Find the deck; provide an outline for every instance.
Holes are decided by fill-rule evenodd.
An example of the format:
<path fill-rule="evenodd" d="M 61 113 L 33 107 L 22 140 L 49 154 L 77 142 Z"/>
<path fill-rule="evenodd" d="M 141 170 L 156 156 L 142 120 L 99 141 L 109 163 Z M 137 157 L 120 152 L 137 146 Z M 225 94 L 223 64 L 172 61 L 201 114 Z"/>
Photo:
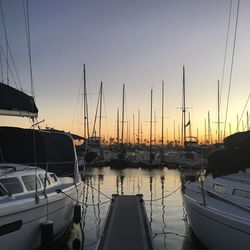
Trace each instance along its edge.
<path fill-rule="evenodd" d="M 153 244 L 151 229 L 149 225 L 147 216 L 142 195 L 114 195 L 107 215 L 105 226 L 99 241 L 97 249 L 110 250 L 141 250 L 154 249 Z"/>

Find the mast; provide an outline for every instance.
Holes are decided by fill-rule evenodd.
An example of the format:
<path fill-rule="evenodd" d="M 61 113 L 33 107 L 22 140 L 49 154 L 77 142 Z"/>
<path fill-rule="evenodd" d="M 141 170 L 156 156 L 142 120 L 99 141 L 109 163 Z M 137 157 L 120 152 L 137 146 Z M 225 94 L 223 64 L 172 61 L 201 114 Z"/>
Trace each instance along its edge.
<path fill-rule="evenodd" d="M 140 110 L 138 110 L 138 141 L 137 139 L 138 143 L 138 147 L 140 144 Z"/>
<path fill-rule="evenodd" d="M 135 144 L 135 126 L 134 113 L 133 116 L 133 144 Z"/>
<path fill-rule="evenodd" d="M 164 144 L 164 79 L 162 82 L 162 137 L 161 139 L 162 143 L 162 147 Z"/>
<path fill-rule="evenodd" d="M 218 143 L 220 143 L 220 88 L 219 79 L 218 82 L 218 88 L 217 92 L 218 92 L 217 98 L 218 104 L 218 122 L 217 120 L 218 124 Z"/>
<path fill-rule="evenodd" d="M 190 116 L 190 112 L 188 112 L 189 116 L 189 134 L 190 140 L 192 138 L 192 134 L 191 123 Z"/>
<path fill-rule="evenodd" d="M 99 115 L 99 137 L 101 140 L 101 126 L 102 112 L 102 103 L 103 89 L 103 83 L 101 80 L 100 93 L 100 108 L 99 112 L 100 110 Z"/>
<path fill-rule="evenodd" d="M 88 108 L 87 95 L 86 78 L 86 73 L 85 64 L 83 64 L 83 69 L 84 85 L 84 138 L 89 138 L 89 130 L 88 113 Z"/>
<path fill-rule="evenodd" d="M 249 124 L 249 115 L 247 110 L 247 130 L 249 130 L 250 129 Z"/>
<path fill-rule="evenodd" d="M 178 124 L 178 143 L 180 146 L 181 140 L 180 133 L 181 135 L 180 130 L 180 124 Z"/>
<path fill-rule="evenodd" d="M 186 141 L 186 105 L 185 101 L 186 103 L 185 96 L 185 68 L 183 65 L 183 93 L 182 114 L 183 126 L 182 124 L 183 128 L 182 127 L 183 131 L 183 144 L 184 146 L 184 142 Z"/>
<path fill-rule="evenodd" d="M 210 113 L 208 110 L 208 139 L 210 145 L 211 143 L 211 130 L 210 117 Z"/>
<path fill-rule="evenodd" d="M 119 132 L 119 108 L 117 111 L 117 143 L 119 144 L 120 143 Z"/>
<path fill-rule="evenodd" d="M 205 137 L 204 140 L 206 144 L 207 141 L 207 130 L 206 123 L 206 119 L 205 117 L 204 122 L 205 133 Z"/>
<path fill-rule="evenodd" d="M 174 145 L 176 145 L 176 137 L 175 132 L 176 134 L 175 129 L 175 119 L 174 121 Z"/>
<path fill-rule="evenodd" d="M 150 151 L 151 153 L 152 143 L 152 101 L 153 95 L 153 91 L 151 88 L 151 101 L 150 116 Z"/>
<path fill-rule="evenodd" d="M 125 97 L 124 99 L 125 95 L 125 84 L 123 84 L 123 89 L 122 104 L 122 126 L 121 130 L 122 128 L 121 133 L 121 144 L 123 148 L 124 133 L 124 101 Z"/>
<path fill-rule="evenodd" d="M 102 103 L 102 83 L 101 81 L 100 90 L 99 88 L 99 93 L 98 97 L 96 110 L 95 115 L 93 127 L 92 136 L 93 137 L 97 138 L 96 137 L 96 123 L 98 110 L 99 108 L 99 114 L 100 112 L 99 119 L 99 138 L 101 138 L 101 121 L 102 105 L 101 107 Z M 100 108 L 99 106 L 100 104 Z"/>
<path fill-rule="evenodd" d="M 156 110 L 154 110 L 154 143 L 156 146 Z"/>

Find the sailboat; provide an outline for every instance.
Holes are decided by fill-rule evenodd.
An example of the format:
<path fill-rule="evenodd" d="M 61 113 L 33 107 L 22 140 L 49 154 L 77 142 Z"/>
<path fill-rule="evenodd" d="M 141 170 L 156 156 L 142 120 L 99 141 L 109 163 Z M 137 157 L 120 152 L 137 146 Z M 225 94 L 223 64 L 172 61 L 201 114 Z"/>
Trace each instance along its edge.
<path fill-rule="evenodd" d="M 148 167 L 150 168 L 155 167 L 159 167 L 161 162 L 157 155 L 156 155 L 154 151 L 153 153 L 152 142 L 152 108 L 153 95 L 153 91 L 151 88 L 151 97 L 150 120 L 150 138 L 149 147 L 149 151 L 144 152 L 144 158 L 141 162 L 141 166 L 144 167 Z"/>
<path fill-rule="evenodd" d="M 199 146 L 197 142 L 198 141 L 189 140 L 193 138 L 189 138 L 187 141 L 186 130 L 189 125 L 189 129 L 191 125 L 190 117 L 189 116 L 189 120 L 186 124 L 186 109 L 187 111 L 186 104 L 185 82 L 185 68 L 183 65 L 183 89 L 182 110 L 182 133 L 183 151 L 181 151 L 178 157 L 177 164 L 179 167 L 181 174 L 181 180 L 184 184 L 187 181 L 194 180 L 198 179 L 200 175 L 204 172 L 205 167 L 207 164 L 207 160 L 200 156 L 200 154 L 195 150 Z M 190 130 L 190 134 L 191 136 L 191 132 Z"/>
<path fill-rule="evenodd" d="M 225 148 L 213 152 L 208 159 L 209 162 L 206 176 L 198 181 L 185 183 L 182 189 L 182 198 L 187 215 L 189 224 L 196 235 L 207 248 L 212 249 L 248 249 L 250 244 L 250 172 L 249 163 L 250 159 L 249 152 L 250 145 L 249 141 L 250 137 L 250 131 L 248 131 L 234 134 L 224 139 Z"/>
<path fill-rule="evenodd" d="M 0 229 L 1 249 L 33 249 L 47 245 L 51 245 L 62 237 L 70 227 L 73 220 L 75 202 L 80 200 L 82 185 L 77 163 L 75 147 L 71 135 L 63 132 L 47 131 L 15 127 L 1 126 L 0 131 L 0 192 L 1 196 L 0 203 Z M 17 116 L 33 118 L 37 117 L 38 113 L 33 97 L 26 94 L 10 86 L 0 83 L 0 114 L 7 116 Z"/>
<path fill-rule="evenodd" d="M 185 81 L 185 68 L 183 65 L 183 90 L 182 111 L 182 133 L 183 137 L 182 139 L 184 147 L 184 151 L 180 154 L 180 156 L 178 160 L 178 164 L 180 168 L 184 173 L 187 177 L 187 175 L 191 175 L 191 178 L 193 178 L 192 174 L 196 175 L 205 164 L 205 160 L 196 152 L 195 153 L 194 148 L 197 148 L 196 145 L 198 146 L 197 141 L 187 140 L 186 131 L 187 127 L 192 125 L 191 124 L 190 118 L 189 116 L 189 120 L 186 124 L 186 109 L 187 111 L 186 104 Z"/>
<path fill-rule="evenodd" d="M 35 103 L 34 96 L 31 96 L 18 89 L 0 82 L 0 115 L 5 116 L 26 117 L 32 119 L 32 129 L 16 127 L 4 126 L 0 126 L 0 250 L 49 249 L 67 233 L 71 227 L 73 221 L 79 224 L 80 220 L 80 210 L 79 201 L 81 200 L 83 185 L 79 173 L 74 144 L 71 135 L 63 132 L 39 130 L 35 130 L 35 121 L 38 116 L 38 109 Z"/>
<path fill-rule="evenodd" d="M 92 165 L 95 160 L 97 159 L 100 154 L 100 138 L 93 137 L 95 136 L 90 137 L 89 128 L 88 106 L 87 93 L 86 72 L 86 67 L 84 63 L 83 65 L 83 73 L 82 71 L 83 77 L 83 108 L 84 112 L 83 117 L 84 121 L 82 122 L 84 123 L 83 130 L 83 135 L 82 140 L 83 138 L 83 143 L 78 145 L 76 145 L 78 162 L 81 172 L 82 170 L 84 171 L 85 166 L 88 165 Z M 102 82 L 101 85 L 100 89 L 102 89 Z M 86 158 L 90 160 L 86 161 Z"/>
<path fill-rule="evenodd" d="M 122 105 L 122 117 L 121 126 L 122 124 L 121 133 L 121 143 L 119 143 L 118 153 L 118 157 L 119 158 L 115 159 L 116 158 L 110 159 L 110 167 L 113 168 L 119 169 L 122 168 L 126 168 L 131 167 L 131 161 L 127 159 L 126 148 L 125 150 L 124 143 L 124 111 L 125 93 L 125 84 L 123 84 Z"/>

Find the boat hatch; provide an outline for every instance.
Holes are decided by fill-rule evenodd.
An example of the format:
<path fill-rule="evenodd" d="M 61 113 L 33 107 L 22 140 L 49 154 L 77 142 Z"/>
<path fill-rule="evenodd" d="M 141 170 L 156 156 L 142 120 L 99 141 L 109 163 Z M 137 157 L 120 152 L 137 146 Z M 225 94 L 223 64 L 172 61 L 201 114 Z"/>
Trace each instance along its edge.
<path fill-rule="evenodd" d="M 244 198 L 250 199 L 250 191 L 238 189 L 234 189 L 233 191 L 233 195 Z"/>
<path fill-rule="evenodd" d="M 213 189 L 219 192 L 224 193 L 226 190 L 225 186 L 220 184 L 214 184 L 213 187 Z"/>
<path fill-rule="evenodd" d="M 16 177 L 10 177 L 8 178 L 4 178 L 0 179 L 0 185 L 1 183 L 3 187 L 7 190 L 9 194 L 14 194 L 21 193 L 23 192 L 23 188 L 21 183 L 19 179 Z M 7 194 L 0 194 L 2 196 Z"/>

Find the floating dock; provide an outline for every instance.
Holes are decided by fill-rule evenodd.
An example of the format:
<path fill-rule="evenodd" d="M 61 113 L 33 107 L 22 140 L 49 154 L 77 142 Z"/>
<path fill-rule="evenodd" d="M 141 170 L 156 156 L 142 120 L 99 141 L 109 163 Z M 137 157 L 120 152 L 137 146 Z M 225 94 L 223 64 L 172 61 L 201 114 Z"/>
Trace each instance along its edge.
<path fill-rule="evenodd" d="M 105 225 L 96 249 L 101 250 L 145 250 L 149 250 L 154 249 L 152 235 L 146 212 L 142 195 L 113 195 L 113 197 L 106 219 Z"/>

